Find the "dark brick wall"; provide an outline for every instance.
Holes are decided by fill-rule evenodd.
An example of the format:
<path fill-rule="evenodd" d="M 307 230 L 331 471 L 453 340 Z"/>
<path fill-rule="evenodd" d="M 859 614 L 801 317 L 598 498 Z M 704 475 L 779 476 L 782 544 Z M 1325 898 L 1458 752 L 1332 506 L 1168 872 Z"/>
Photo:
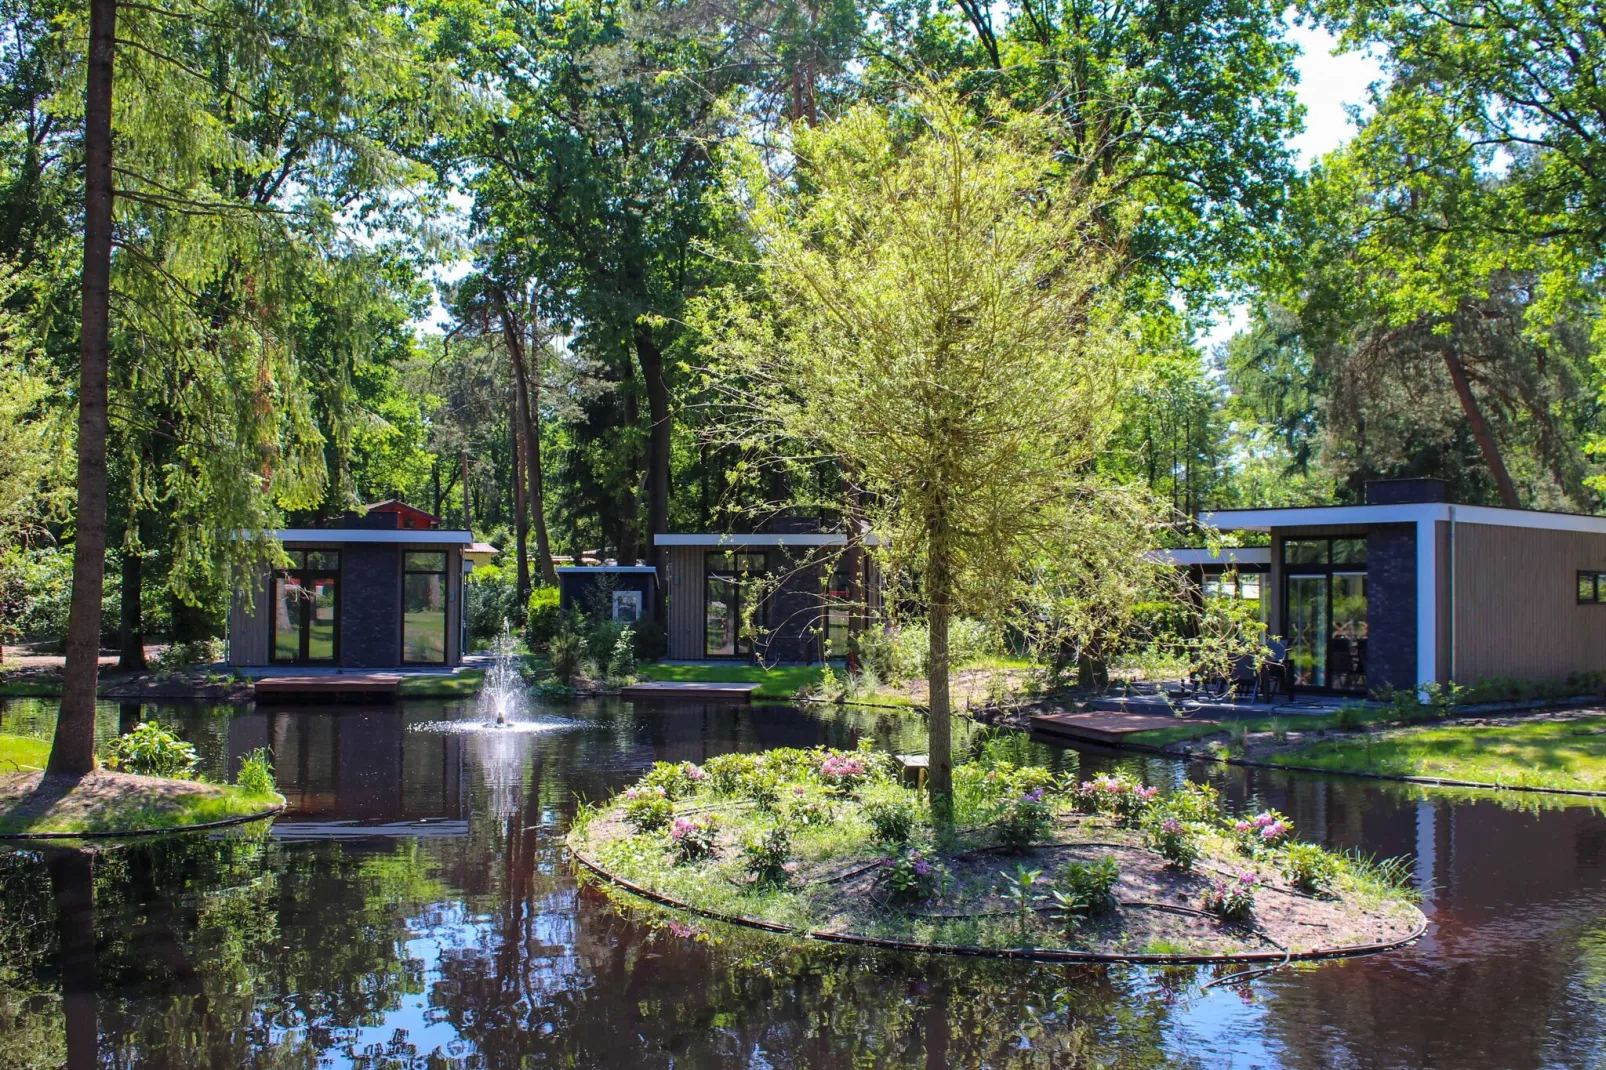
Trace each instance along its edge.
<path fill-rule="evenodd" d="M 340 664 L 354 668 L 390 668 L 400 665 L 400 587 L 398 550 L 394 547 L 353 545 L 343 550 L 341 585 Z"/>
<path fill-rule="evenodd" d="M 1368 563 L 1367 567 L 1368 637 L 1366 670 L 1369 689 L 1391 686 L 1398 688 L 1414 688 L 1417 683 L 1417 597 L 1416 540 L 1414 525 L 1373 525 L 1367 536 Z"/>

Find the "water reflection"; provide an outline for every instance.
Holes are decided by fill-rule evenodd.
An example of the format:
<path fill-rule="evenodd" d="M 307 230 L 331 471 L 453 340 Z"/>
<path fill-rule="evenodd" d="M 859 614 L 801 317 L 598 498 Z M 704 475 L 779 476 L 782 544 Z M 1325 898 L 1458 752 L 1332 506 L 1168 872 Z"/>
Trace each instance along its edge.
<path fill-rule="evenodd" d="M 0 851 L 0 1066 L 222 1066 L 327 1063 L 373 1066 L 1114 1066 L 1209 1065 L 1525 1067 L 1599 1065 L 1606 1041 L 1606 821 L 1591 807 L 1509 809 L 1485 798 L 1384 790 L 1364 782 L 1255 773 L 1120 755 L 1039 748 L 1018 737 L 966 740 L 966 747 L 1082 773 L 1117 765 L 1161 783 L 1209 777 L 1235 805 L 1276 805 L 1312 837 L 1377 854 L 1412 856 L 1433 927 L 1420 946 L 1385 956 L 1276 974 L 1241 992 L 1200 989 L 1195 971 L 1018 965 L 795 946 L 759 935 L 670 918 L 576 884 L 560 846 L 576 798 L 602 797 L 658 759 L 701 761 L 720 751 L 822 743 L 849 747 L 862 734 L 896 750 L 920 750 L 920 722 L 898 713 L 595 703 L 550 712 L 579 722 L 572 731 L 532 734 L 411 732 L 421 723 L 475 716 L 462 706 L 102 710 L 102 732 L 156 712 L 199 746 L 209 775 L 226 776 L 252 747 L 272 746 L 291 811 L 274 826 L 142 843 L 98 852 Z M 0 724 L 48 730 L 53 710 L 41 703 L 0 708 Z"/>

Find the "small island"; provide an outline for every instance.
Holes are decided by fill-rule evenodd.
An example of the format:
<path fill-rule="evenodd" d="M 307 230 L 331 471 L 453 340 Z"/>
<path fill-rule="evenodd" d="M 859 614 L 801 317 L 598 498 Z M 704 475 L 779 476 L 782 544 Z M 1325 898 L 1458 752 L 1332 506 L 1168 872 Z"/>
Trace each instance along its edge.
<path fill-rule="evenodd" d="M 234 784 L 219 784 L 191 778 L 196 762 L 194 749 L 154 722 L 147 722 L 112 743 L 107 759 L 119 768 L 101 765 L 83 776 L 49 775 L 44 770 L 49 744 L 25 737 L 0 736 L 0 839 L 20 839 L 124 836 L 210 827 L 268 817 L 282 810 L 286 802 L 276 789 L 267 755 L 260 751 L 246 756 Z"/>
<path fill-rule="evenodd" d="M 582 808 L 567 840 L 581 865 L 628 892 L 706 916 L 809 937 L 917 949 L 1045 959 L 1120 959 L 1138 961 L 1274 961 L 1365 953 L 1401 945 L 1420 935 L 1424 922 L 1401 871 L 1295 840 L 1291 821 L 1275 811 L 1229 815 L 1207 785 L 1188 784 L 1168 794 L 1118 775 L 1066 781 L 1039 767 L 973 763 L 955 767 L 956 830 L 939 837 L 924 794 L 900 783 L 896 759 L 870 750 L 784 749 L 757 754 L 725 754 L 703 763 L 658 763 L 636 784 L 596 807 Z"/>

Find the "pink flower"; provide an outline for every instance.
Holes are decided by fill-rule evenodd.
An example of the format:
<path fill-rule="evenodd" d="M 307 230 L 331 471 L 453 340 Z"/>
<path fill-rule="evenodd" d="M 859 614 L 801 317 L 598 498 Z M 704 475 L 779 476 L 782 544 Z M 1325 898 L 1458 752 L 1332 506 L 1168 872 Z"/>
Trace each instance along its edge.
<path fill-rule="evenodd" d="M 1180 821 L 1174 818 L 1167 818 L 1160 826 L 1163 832 L 1174 835 L 1182 832 L 1182 825 Z"/>
<path fill-rule="evenodd" d="M 1287 826 L 1278 821 L 1261 828 L 1261 838 L 1268 841 L 1275 840 L 1287 834 L 1288 830 Z"/>
<path fill-rule="evenodd" d="M 674 820 L 670 833 L 671 838 L 676 840 L 680 839 L 697 828 L 696 824 L 687 818 L 681 817 Z"/>
<path fill-rule="evenodd" d="M 640 798 L 641 792 L 637 788 L 627 789 L 623 794 L 623 797 L 628 800 L 634 801 Z"/>
<path fill-rule="evenodd" d="M 821 769 L 822 775 L 833 777 L 845 777 L 862 775 L 865 771 L 863 763 L 858 758 L 832 755 L 828 757 L 822 762 Z"/>
<path fill-rule="evenodd" d="M 1264 828 L 1274 823 L 1276 819 L 1270 812 L 1262 812 L 1254 817 L 1253 822 L 1257 828 Z"/>
<path fill-rule="evenodd" d="M 690 779 L 695 782 L 707 779 L 708 775 L 702 767 L 694 763 L 686 762 L 683 767 L 684 774 Z"/>
<path fill-rule="evenodd" d="M 1241 834 L 1249 833 L 1254 827 L 1250 821 L 1239 819 L 1234 826 L 1234 830 Z"/>
<path fill-rule="evenodd" d="M 1158 794 L 1158 787 L 1148 786 L 1150 787 L 1138 787 L 1135 791 L 1136 796 L 1141 800 L 1146 802 L 1154 799 Z"/>

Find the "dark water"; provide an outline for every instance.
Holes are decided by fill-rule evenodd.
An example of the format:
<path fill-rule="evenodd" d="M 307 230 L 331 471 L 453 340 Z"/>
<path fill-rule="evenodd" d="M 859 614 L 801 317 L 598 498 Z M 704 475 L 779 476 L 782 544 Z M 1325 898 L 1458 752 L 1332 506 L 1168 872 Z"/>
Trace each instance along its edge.
<path fill-rule="evenodd" d="M 95 854 L 0 851 L 0 1066 L 729 1067 L 1231 1066 L 1512 1068 L 1606 1067 L 1606 818 L 1590 807 L 1510 809 L 1486 797 L 1398 792 L 1340 779 L 1210 773 L 1233 803 L 1263 802 L 1292 815 L 1302 835 L 1384 856 L 1410 855 L 1433 927 L 1418 945 L 1389 955 L 1287 971 L 1237 987 L 1202 988 L 1210 972 L 1020 965 L 799 946 L 757 934 L 676 922 L 577 887 L 560 844 L 577 797 L 603 797 L 657 759 L 700 760 L 725 750 L 852 742 L 862 734 L 900 750 L 920 750 L 921 723 L 904 715 L 852 716 L 779 707 L 581 705 L 552 711 L 574 726 L 541 734 L 440 734 L 407 730 L 418 723 L 467 716 L 457 706 L 411 703 L 400 709 L 164 708 L 202 752 L 208 775 L 225 776 L 246 750 L 272 745 L 291 811 L 271 828 L 164 839 Z M 1083 772 L 1120 764 L 1158 783 L 1206 773 L 1172 763 L 1031 748 L 1033 757 Z M 45 703 L 0 706 L 0 731 L 45 732 L 54 713 Z M 109 735 L 143 711 L 107 706 L 100 729 Z"/>

